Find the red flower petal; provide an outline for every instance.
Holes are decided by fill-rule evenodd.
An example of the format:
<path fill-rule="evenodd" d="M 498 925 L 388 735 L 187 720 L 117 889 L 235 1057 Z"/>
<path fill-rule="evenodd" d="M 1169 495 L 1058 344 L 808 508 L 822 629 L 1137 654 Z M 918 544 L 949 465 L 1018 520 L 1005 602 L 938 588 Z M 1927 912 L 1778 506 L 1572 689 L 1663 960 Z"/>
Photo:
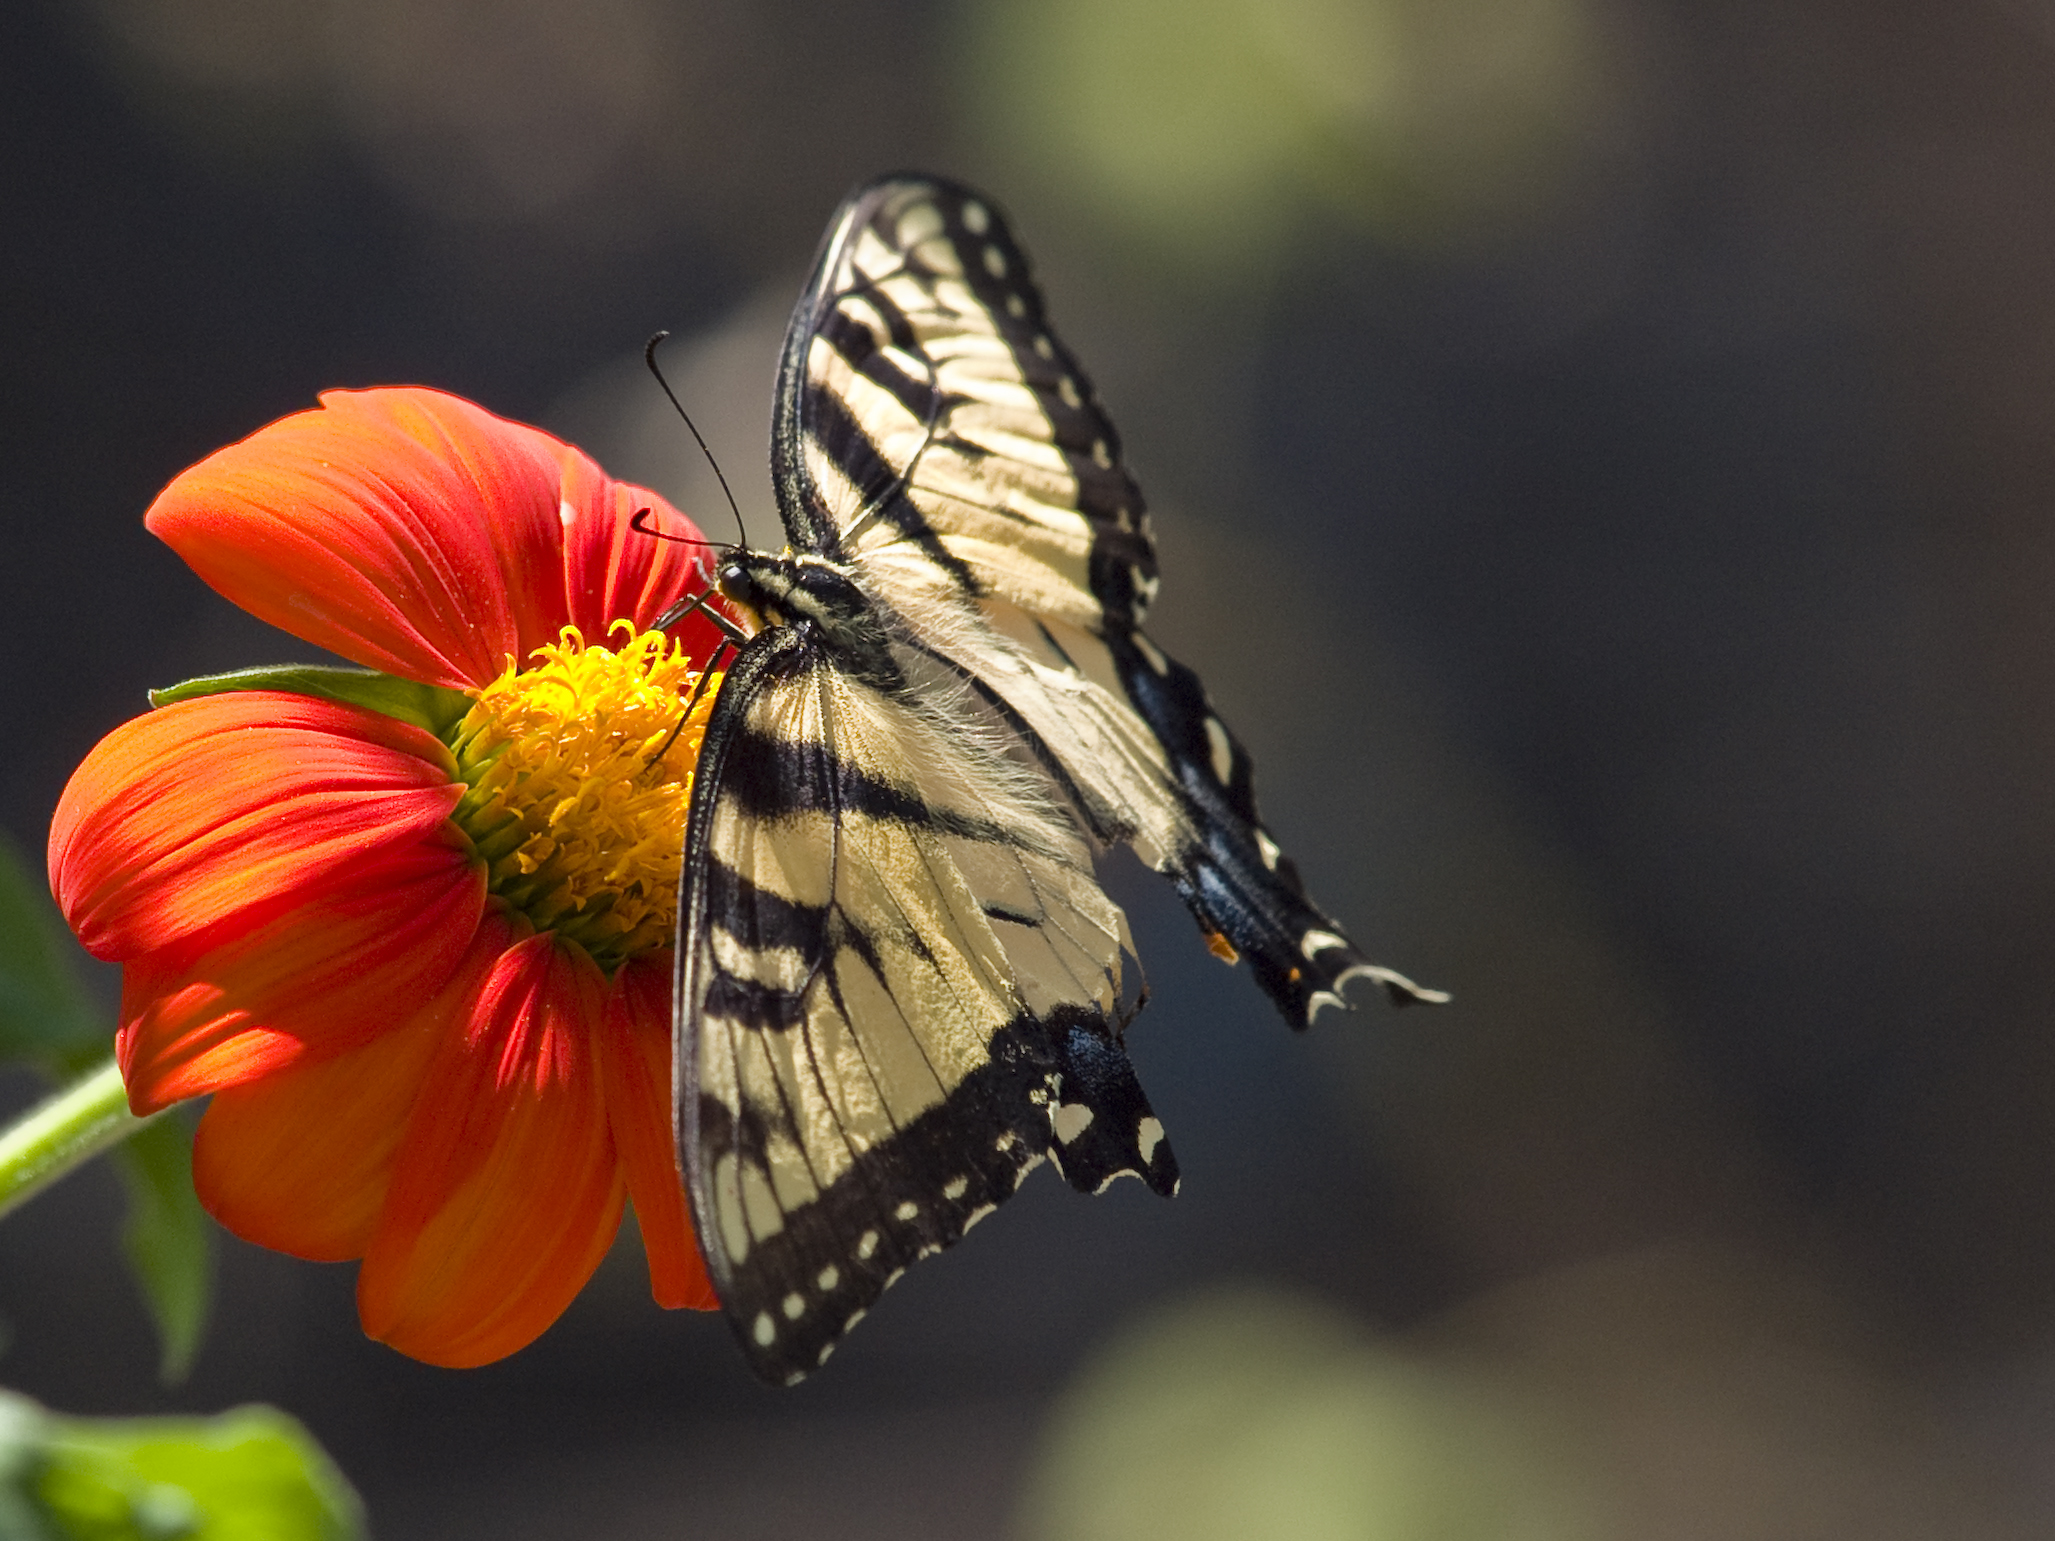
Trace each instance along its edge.
<path fill-rule="evenodd" d="M 671 951 L 632 960 L 619 971 L 607 1001 L 600 1059 L 610 1125 L 645 1246 L 654 1299 L 664 1308 L 718 1309 L 719 1303 L 694 1236 L 676 1158 L 672 1122 Z"/>
<path fill-rule="evenodd" d="M 246 1240 L 316 1261 L 338 1261 L 363 1255 L 388 1192 L 393 1159 L 434 1055 L 452 1032 L 467 1020 L 484 981 L 507 947 L 510 935 L 505 922 L 492 917 L 479 927 L 461 966 L 439 993 L 371 1043 L 319 1063 L 304 1063 L 260 1083 L 216 1094 L 200 1124 L 194 1148 L 194 1181 L 202 1203 L 225 1227 Z"/>
<path fill-rule="evenodd" d="M 709 587 L 712 550 L 702 543 L 698 529 L 656 494 L 632 484 L 610 482 L 589 462 L 566 467 L 564 487 L 564 574 L 571 619 L 588 642 L 604 644 L 611 622 L 625 617 L 643 630 L 681 597 Z M 672 631 L 695 661 L 705 661 L 721 633 L 702 615 L 697 614 Z M 668 538 L 656 538 L 629 527 L 638 509 L 651 510 L 650 525 Z"/>
<path fill-rule="evenodd" d="M 315 1261 L 339 1261 L 361 1256 L 370 1241 L 390 1180 L 393 1157 L 434 1053 L 448 1027 L 455 990 L 446 990 L 440 1001 L 366 1045 L 322 1062 L 300 1065 L 254 1085 L 233 1088 L 215 1095 L 198 1127 L 194 1149 L 194 1184 L 203 1205 L 227 1230 L 253 1243 Z"/>
<path fill-rule="evenodd" d="M 197 698 L 131 720 L 99 743 L 74 774 L 53 817 L 49 853 L 51 885 L 68 923 L 91 952 L 114 961 L 140 957 L 240 914 L 286 905 L 320 891 L 335 871 L 391 847 L 416 845 L 442 824 L 462 794 L 447 750 L 429 733 L 362 709 L 290 694 L 250 691 Z"/>
<path fill-rule="evenodd" d="M 454 687 L 485 684 L 538 646 L 555 640 L 574 610 L 564 588 L 564 528 L 617 511 L 616 487 L 586 455 L 539 430 L 502 419 L 458 397 L 421 387 L 324 393 L 321 408 L 282 419 L 186 470 L 152 505 L 145 522 L 222 595 L 274 625 L 353 660 L 416 680 Z M 660 507 L 666 530 L 687 523 L 652 494 L 637 492 L 625 501 Z M 667 572 L 686 559 L 652 554 L 647 559 Z M 603 623 L 587 634 L 600 641 Z"/>
<path fill-rule="evenodd" d="M 319 897 L 226 936 L 216 930 L 126 965 L 117 1047 L 131 1106 L 140 1115 L 191 1097 L 249 1083 L 306 1061 L 333 1057 L 390 1030 L 447 984 L 476 936 L 486 897 L 483 867 L 450 845 L 432 841 L 381 856 L 340 873 Z"/>
<path fill-rule="evenodd" d="M 518 943 L 497 960 L 462 1034 L 450 1034 L 430 1071 L 395 1164 L 393 1183 L 358 1280 L 359 1309 L 365 1332 L 416 1358 L 454 1368 L 488 1363 L 526 1345 L 556 1320 L 598 1264 L 619 1226 L 626 1194 L 611 1139 L 596 1058 L 606 982 L 589 959 L 544 934 Z"/>

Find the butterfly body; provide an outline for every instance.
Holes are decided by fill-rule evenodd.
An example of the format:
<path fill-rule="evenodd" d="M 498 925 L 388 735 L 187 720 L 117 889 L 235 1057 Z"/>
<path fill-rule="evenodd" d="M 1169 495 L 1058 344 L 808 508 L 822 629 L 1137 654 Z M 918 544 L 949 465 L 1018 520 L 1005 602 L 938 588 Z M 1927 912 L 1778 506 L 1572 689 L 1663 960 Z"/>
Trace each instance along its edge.
<path fill-rule="evenodd" d="M 1139 630 L 1157 581 L 1149 522 L 1089 382 L 1048 330 L 1024 255 L 987 199 L 937 178 L 889 176 L 855 192 L 832 227 L 787 336 L 774 429 L 772 463 L 790 549 L 723 556 L 717 587 L 756 627 L 722 684 L 696 771 L 682 882 L 675 1086 L 682 1162 L 709 1270 L 753 1367 L 785 1384 L 808 1373 L 908 1264 L 956 1241 L 1046 1158 L 1085 1193 L 1130 1174 L 1164 1195 L 1176 1191 L 1177 1165 L 1120 1040 L 1139 1003 L 1125 918 L 1093 877 L 1094 855 L 1123 843 L 1172 880 L 1219 956 L 1243 958 L 1295 1027 L 1365 974 L 1402 999 L 1436 997 L 1366 959 L 1310 900 L 1256 816 L 1247 755 L 1214 714 L 1197 679 Z"/>

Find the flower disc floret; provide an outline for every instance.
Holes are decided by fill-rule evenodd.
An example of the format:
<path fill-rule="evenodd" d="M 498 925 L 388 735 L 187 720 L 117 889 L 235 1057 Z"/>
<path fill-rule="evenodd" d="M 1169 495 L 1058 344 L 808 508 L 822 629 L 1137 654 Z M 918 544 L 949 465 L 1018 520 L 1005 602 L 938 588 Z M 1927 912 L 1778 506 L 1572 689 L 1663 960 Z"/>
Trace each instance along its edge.
<path fill-rule="evenodd" d="M 705 689 L 687 717 L 687 706 L 701 682 L 685 653 L 667 637 L 618 620 L 608 631 L 618 646 L 588 645 L 575 627 L 565 627 L 558 642 L 537 649 L 526 669 L 510 661 L 500 677 L 476 692 L 476 704 L 454 731 L 452 747 L 468 790 L 453 815 L 488 866 L 488 891 L 535 926 L 578 944 L 609 974 L 635 955 L 672 944 L 684 822 L 697 756 L 716 690 Z"/>

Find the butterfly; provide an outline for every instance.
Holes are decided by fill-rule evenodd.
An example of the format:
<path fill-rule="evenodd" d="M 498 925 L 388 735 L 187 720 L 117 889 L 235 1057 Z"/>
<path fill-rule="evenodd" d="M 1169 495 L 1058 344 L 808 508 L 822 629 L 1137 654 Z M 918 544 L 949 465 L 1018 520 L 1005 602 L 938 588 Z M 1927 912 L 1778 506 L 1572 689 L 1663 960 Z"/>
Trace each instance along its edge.
<path fill-rule="evenodd" d="M 726 551 L 713 582 L 748 625 L 711 710 L 691 795 L 681 882 L 673 1087 L 680 1157 L 701 1245 L 721 1301 L 754 1370 L 781 1385 L 809 1374 L 908 1265 L 956 1242 L 1046 1158 L 1075 1189 L 1096 1194 L 1124 1174 L 1173 1195 L 1178 1164 L 1121 1042 L 1144 991 L 1125 988 L 1133 951 L 1125 916 L 1094 878 L 1094 853 L 1123 842 L 1174 883 L 1216 955 L 1242 960 L 1295 1028 L 1366 976 L 1400 1002 L 1446 999 L 1369 960 L 1313 902 L 1256 813 L 1249 756 L 1212 709 L 1198 679 L 1141 630 L 1158 582 L 1150 519 L 1089 380 L 1050 328 L 1025 255 L 991 200 L 942 178 L 892 174 L 857 189 L 832 221 L 782 347 L 771 462 L 788 549 Z"/>

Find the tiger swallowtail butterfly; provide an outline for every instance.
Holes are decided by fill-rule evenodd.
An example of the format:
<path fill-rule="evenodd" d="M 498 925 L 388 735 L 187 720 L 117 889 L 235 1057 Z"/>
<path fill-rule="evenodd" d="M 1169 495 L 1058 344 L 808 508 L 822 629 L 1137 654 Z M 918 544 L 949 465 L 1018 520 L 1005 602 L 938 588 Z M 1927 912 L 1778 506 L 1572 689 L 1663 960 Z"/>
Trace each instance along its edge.
<path fill-rule="evenodd" d="M 1045 1158 L 1086 1194 L 1130 1174 L 1165 1196 L 1178 1185 L 1176 1160 L 1121 1043 L 1140 998 L 1122 993 L 1127 921 L 1093 876 L 1094 852 L 1122 842 L 1174 883 L 1216 954 L 1243 961 L 1295 1028 L 1366 976 L 1400 1002 L 1446 999 L 1369 960 L 1312 901 L 1256 813 L 1249 756 L 1210 707 L 1200 682 L 1140 629 L 1158 577 L 1144 503 L 1087 377 L 1050 328 L 1026 257 L 991 200 L 939 178 L 895 174 L 860 187 L 837 213 L 787 331 L 776 394 L 771 464 L 788 550 L 724 552 L 715 584 L 751 626 L 716 698 L 695 777 L 681 882 L 674 1086 L 680 1158 L 711 1277 L 754 1369 L 777 1384 L 808 1374 L 908 1265 L 957 1241 Z"/>

